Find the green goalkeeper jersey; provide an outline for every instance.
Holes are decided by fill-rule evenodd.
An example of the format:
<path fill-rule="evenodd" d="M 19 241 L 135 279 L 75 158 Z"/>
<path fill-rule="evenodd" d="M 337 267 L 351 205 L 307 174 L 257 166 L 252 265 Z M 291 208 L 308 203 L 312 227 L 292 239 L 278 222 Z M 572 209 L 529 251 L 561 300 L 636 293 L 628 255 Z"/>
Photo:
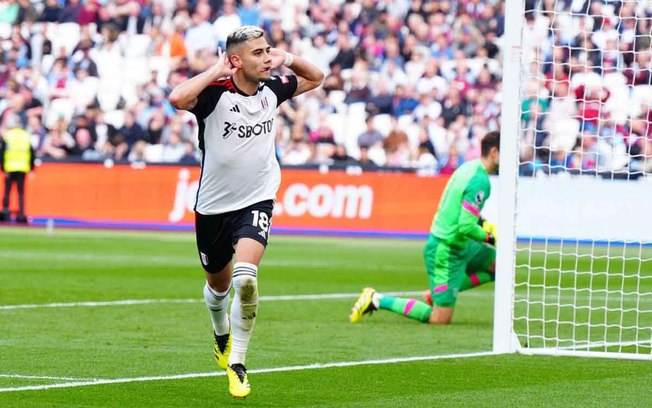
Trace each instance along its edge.
<path fill-rule="evenodd" d="M 477 223 L 481 211 L 490 194 L 491 187 L 487 172 L 480 160 L 474 160 L 463 164 L 453 174 L 447 184 L 440 202 L 431 227 L 431 234 L 454 247 L 464 248 L 469 239 L 484 241 L 486 237 L 486 233 Z"/>

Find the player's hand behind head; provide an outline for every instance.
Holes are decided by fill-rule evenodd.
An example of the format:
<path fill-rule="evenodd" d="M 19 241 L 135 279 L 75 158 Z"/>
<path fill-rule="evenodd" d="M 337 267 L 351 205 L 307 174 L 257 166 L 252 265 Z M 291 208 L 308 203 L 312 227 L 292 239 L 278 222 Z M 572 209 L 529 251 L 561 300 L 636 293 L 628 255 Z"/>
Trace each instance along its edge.
<path fill-rule="evenodd" d="M 275 69 L 279 67 L 284 64 L 286 55 L 286 51 L 283 50 L 278 48 L 270 48 L 269 54 L 271 58 L 271 69 Z"/>
<path fill-rule="evenodd" d="M 218 61 L 213 68 L 216 69 L 216 74 L 217 78 L 232 76 L 237 72 L 237 68 L 233 66 L 228 57 L 226 51 L 223 51 L 220 46 L 217 51 Z"/>

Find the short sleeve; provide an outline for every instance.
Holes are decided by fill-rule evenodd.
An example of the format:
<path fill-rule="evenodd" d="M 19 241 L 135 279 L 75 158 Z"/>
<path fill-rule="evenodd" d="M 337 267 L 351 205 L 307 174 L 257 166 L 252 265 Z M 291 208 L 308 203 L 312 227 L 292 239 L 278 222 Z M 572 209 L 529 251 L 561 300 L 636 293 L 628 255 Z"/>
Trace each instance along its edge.
<path fill-rule="evenodd" d="M 297 88 L 298 84 L 297 77 L 294 75 L 283 75 L 281 76 L 272 76 L 269 81 L 266 82 L 266 84 L 274 93 L 277 97 L 277 107 L 283 102 L 291 98 L 294 94 Z"/>
<path fill-rule="evenodd" d="M 189 111 L 192 113 L 199 119 L 204 119 L 211 114 L 225 90 L 225 87 L 219 82 L 212 83 L 201 91 L 197 98 L 197 104 Z"/>

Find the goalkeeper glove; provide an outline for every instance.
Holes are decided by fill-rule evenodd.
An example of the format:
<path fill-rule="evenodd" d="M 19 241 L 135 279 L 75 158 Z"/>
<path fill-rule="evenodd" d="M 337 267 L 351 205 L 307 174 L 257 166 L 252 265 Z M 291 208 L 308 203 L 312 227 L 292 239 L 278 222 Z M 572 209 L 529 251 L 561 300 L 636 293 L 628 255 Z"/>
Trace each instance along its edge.
<path fill-rule="evenodd" d="M 481 227 L 487 234 L 485 241 L 486 242 L 496 247 L 497 239 L 497 225 L 487 220 L 480 217 L 478 223 Z"/>

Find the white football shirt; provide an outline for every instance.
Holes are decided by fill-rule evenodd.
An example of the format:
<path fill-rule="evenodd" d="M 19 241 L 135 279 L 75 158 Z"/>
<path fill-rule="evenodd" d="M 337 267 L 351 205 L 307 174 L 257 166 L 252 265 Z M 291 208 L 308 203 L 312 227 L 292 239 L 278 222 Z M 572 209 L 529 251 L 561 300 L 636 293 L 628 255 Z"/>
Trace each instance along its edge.
<path fill-rule="evenodd" d="M 191 111 L 196 116 L 199 127 L 199 147 L 202 153 L 201 172 L 195 210 L 203 215 L 220 214 L 244 208 L 258 202 L 275 198 L 281 180 L 280 167 L 275 155 L 275 119 L 277 107 L 286 100 L 292 97 L 297 87 L 296 75 L 273 76 L 267 81 L 261 83 L 255 95 L 246 95 L 236 87 L 231 78 L 213 82 L 199 94 L 197 104 Z"/>

